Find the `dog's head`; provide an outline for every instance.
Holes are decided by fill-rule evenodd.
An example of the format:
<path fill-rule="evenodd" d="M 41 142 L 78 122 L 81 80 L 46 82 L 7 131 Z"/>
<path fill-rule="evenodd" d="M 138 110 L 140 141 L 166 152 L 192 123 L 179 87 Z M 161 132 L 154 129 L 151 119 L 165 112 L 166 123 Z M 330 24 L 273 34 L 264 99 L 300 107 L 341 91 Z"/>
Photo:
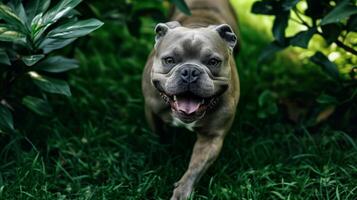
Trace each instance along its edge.
<path fill-rule="evenodd" d="M 226 24 L 209 26 L 204 28 L 189 28 L 183 27 L 177 22 L 159 23 L 155 28 L 156 36 L 155 52 L 151 76 L 152 82 L 165 101 L 170 104 L 174 116 L 187 123 L 192 122 L 204 116 L 206 110 L 214 105 L 218 97 L 222 95 L 227 89 L 229 85 L 231 73 L 230 64 L 233 49 L 237 42 L 237 38 L 230 26 Z"/>

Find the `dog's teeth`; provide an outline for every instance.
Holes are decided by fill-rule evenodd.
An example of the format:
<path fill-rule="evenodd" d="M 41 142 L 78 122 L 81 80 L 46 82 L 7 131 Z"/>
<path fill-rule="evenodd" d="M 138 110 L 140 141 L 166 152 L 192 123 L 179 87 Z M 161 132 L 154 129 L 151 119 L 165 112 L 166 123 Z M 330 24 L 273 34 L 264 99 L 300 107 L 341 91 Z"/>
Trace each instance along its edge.
<path fill-rule="evenodd" d="M 165 97 L 163 98 L 166 103 L 169 103 L 169 100 L 167 96 L 163 96 Z"/>
<path fill-rule="evenodd" d="M 200 104 L 204 104 L 205 100 L 203 98 Z"/>
<path fill-rule="evenodd" d="M 174 97 L 174 101 L 178 100 L 177 99 L 177 96 L 176 95 L 172 96 Z"/>

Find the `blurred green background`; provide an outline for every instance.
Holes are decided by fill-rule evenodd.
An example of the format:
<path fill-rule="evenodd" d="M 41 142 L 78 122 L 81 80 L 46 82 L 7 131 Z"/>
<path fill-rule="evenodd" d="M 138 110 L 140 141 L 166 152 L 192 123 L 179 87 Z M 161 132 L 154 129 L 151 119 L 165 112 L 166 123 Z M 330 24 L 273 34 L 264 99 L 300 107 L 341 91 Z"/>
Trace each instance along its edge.
<path fill-rule="evenodd" d="M 80 68 L 59 76 L 68 81 L 72 92 L 72 97 L 49 96 L 55 114 L 48 117 L 40 117 L 30 111 L 23 110 L 14 116 L 17 131 L 11 134 L 0 132 L 0 199 L 169 199 L 174 185 L 186 168 L 195 136 L 186 130 L 177 130 L 173 144 L 163 146 L 151 133 L 145 121 L 141 88 L 141 75 L 146 59 L 154 44 L 154 28 L 156 23 L 167 20 L 169 4 L 158 0 L 143 1 L 135 0 L 130 1 L 88 0 L 79 5 L 80 18 L 97 18 L 105 23 L 101 28 L 56 53 L 75 58 L 80 62 Z M 343 53 L 335 46 L 324 45 L 323 40 L 317 36 L 311 41 L 309 51 L 290 46 L 266 63 L 257 63 L 262 51 L 273 39 L 271 31 L 274 18 L 250 13 L 254 1 L 231 1 L 239 16 L 242 49 L 236 59 L 241 81 L 241 97 L 235 122 L 226 140 L 220 157 L 202 179 L 194 194 L 192 199 L 357 199 L 357 152 L 355 86 L 339 99 L 339 85 L 318 66 L 306 59 L 317 50 L 334 56 L 342 74 L 348 74 L 351 66 L 356 66 L 356 58 Z M 302 28 L 295 24 L 290 24 L 286 34 L 294 33 Z M 340 104 L 330 104 L 329 97 L 336 98 Z"/>

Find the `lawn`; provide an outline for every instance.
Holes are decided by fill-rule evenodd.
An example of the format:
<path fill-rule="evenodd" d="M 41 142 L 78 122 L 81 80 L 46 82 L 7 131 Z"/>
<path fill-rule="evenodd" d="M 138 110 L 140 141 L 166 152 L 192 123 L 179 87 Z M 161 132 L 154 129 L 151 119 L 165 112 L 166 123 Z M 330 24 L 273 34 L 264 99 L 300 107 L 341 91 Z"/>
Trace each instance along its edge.
<path fill-rule="evenodd" d="M 154 41 L 153 28 L 156 21 L 142 17 L 141 38 L 131 36 L 127 28 L 120 24 L 108 20 L 103 27 L 86 39 L 77 41 L 75 48 L 66 53 L 73 55 L 80 61 L 80 68 L 69 73 L 67 78 L 71 86 L 73 96 L 68 98 L 51 95 L 56 115 L 48 118 L 41 118 L 32 113 L 23 114 L 21 123 L 26 125 L 19 133 L 9 135 L 0 135 L 0 199 L 169 199 L 173 188 L 173 183 L 179 179 L 186 169 L 195 137 L 194 133 L 183 130 L 174 130 L 172 144 L 162 145 L 149 129 L 144 117 L 143 98 L 141 91 L 141 74 Z M 282 99 L 290 99 L 296 96 L 303 101 L 312 101 L 322 91 L 328 89 L 329 79 L 318 67 L 299 58 L 299 50 L 289 48 L 268 64 L 258 65 L 256 60 L 261 51 L 271 40 L 270 29 L 271 19 L 249 13 L 251 3 L 238 3 L 233 4 L 240 15 L 240 21 L 242 49 L 236 59 L 241 81 L 241 98 L 234 124 L 225 142 L 220 157 L 201 180 L 194 193 L 192 199 L 202 200 L 207 199 L 297 199 L 330 199 L 353 200 L 357 199 L 357 135 L 350 130 L 356 130 L 356 124 L 347 121 L 343 126 L 336 124 L 334 117 L 313 126 L 307 121 L 292 122 L 281 103 Z M 267 105 L 259 103 L 263 93 L 272 96 Z M 270 106 L 276 107 L 278 112 L 270 112 Z"/>

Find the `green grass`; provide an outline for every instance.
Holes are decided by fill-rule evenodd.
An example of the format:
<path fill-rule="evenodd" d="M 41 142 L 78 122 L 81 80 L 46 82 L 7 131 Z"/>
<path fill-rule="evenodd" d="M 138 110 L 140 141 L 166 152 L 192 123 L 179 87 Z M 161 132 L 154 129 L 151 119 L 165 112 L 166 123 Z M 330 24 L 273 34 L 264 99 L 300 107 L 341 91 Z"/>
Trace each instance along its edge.
<path fill-rule="evenodd" d="M 169 199 L 174 184 L 184 172 L 188 163 L 195 135 L 185 130 L 177 130 L 174 134 L 174 143 L 169 145 L 161 145 L 148 128 L 143 113 L 143 98 L 141 92 L 141 73 L 153 43 L 153 21 L 145 20 L 140 40 L 131 36 L 125 28 L 108 23 L 88 41 L 81 41 L 74 55 L 81 61 L 81 68 L 70 73 L 69 78 L 72 89 L 73 97 L 67 99 L 60 97 L 52 97 L 56 116 L 49 118 L 39 118 L 32 114 L 28 114 L 25 128 L 18 134 L 0 136 L 0 199 Z M 278 112 L 263 119 L 258 117 L 259 106 L 258 101 L 259 95 L 266 90 L 272 91 L 280 97 L 287 97 L 303 93 L 302 98 L 311 99 L 324 90 L 329 80 L 318 68 L 292 58 L 295 54 L 290 49 L 277 57 L 272 63 L 257 67 L 256 59 L 261 50 L 270 40 L 267 25 L 256 27 L 257 21 L 252 21 L 248 12 L 250 3 L 241 3 L 237 6 L 241 16 L 241 32 L 243 47 L 237 61 L 240 74 L 242 95 L 235 122 L 226 140 L 221 155 L 215 164 L 210 168 L 197 187 L 193 199 L 320 199 L 331 199 L 352 200 L 357 199 L 357 137 L 348 131 L 352 124 L 340 128 L 330 121 L 312 127 L 304 122 L 296 124 L 289 122 L 281 107 Z"/>

